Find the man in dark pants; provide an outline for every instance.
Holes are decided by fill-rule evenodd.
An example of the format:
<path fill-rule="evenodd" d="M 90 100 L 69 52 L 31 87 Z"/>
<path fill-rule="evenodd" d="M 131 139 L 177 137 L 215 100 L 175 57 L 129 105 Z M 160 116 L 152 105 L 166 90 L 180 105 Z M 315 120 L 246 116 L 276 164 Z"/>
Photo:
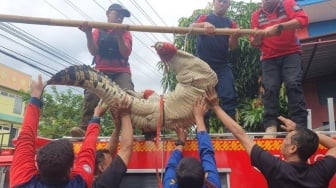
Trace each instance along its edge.
<path fill-rule="evenodd" d="M 229 49 L 235 49 L 238 44 L 238 39 L 239 35 L 235 34 L 230 36 L 222 35 L 215 35 L 215 28 L 237 28 L 236 23 L 225 16 L 227 10 L 230 5 L 230 0 L 213 0 L 214 8 L 213 13 L 208 14 L 204 15 L 200 15 L 192 25 L 192 27 L 205 28 L 207 35 L 200 35 L 197 37 L 196 56 L 204 61 L 216 72 L 218 79 L 218 83 L 216 89 L 219 95 L 222 108 L 226 110 L 231 117 L 234 118 L 236 113 L 237 101 L 236 102 L 237 95 L 234 86 L 234 78 L 232 70 L 232 66 L 230 62 L 228 62 L 228 57 Z M 207 130 L 209 127 L 209 119 L 210 113 L 206 113 L 206 118 Z"/>
<path fill-rule="evenodd" d="M 298 6 L 294 0 L 262 0 L 262 7 L 253 13 L 251 19 L 251 28 L 264 29 L 265 32 L 256 32 L 257 34 L 251 37 L 251 44 L 261 49 L 262 53 L 261 59 L 262 63 L 262 81 L 265 92 L 263 98 L 264 110 L 264 126 L 267 133 L 276 132 L 279 124 L 277 118 L 279 115 L 279 93 L 282 82 L 284 82 L 288 98 L 288 103 L 290 118 L 296 123 L 301 126 L 306 126 L 307 122 L 307 112 L 303 93 L 302 84 L 303 73 L 302 68 L 301 48 L 296 33 L 296 29 L 304 27 L 308 24 L 308 18 L 302 8 Z M 267 135 L 263 138 L 270 138 L 275 137 L 272 135 Z"/>
<path fill-rule="evenodd" d="M 132 37 L 129 31 L 126 31 L 118 29 L 110 29 L 106 30 L 102 29 L 94 29 L 93 32 L 91 27 L 84 25 L 79 28 L 86 34 L 88 51 L 94 56 L 93 62 L 95 65 L 95 69 L 107 75 L 108 77 L 122 88 L 129 90 L 134 90 L 134 86 L 131 77 L 131 72 L 128 60 L 132 50 Z M 80 126 L 81 129 L 86 130 L 89 119 L 92 115 L 94 107 L 98 104 L 99 98 L 94 94 L 86 90 L 84 93 L 83 113 Z M 107 20 L 108 23 L 122 23 L 124 17 L 130 17 L 130 12 L 119 4 L 112 4 L 106 12 Z"/>

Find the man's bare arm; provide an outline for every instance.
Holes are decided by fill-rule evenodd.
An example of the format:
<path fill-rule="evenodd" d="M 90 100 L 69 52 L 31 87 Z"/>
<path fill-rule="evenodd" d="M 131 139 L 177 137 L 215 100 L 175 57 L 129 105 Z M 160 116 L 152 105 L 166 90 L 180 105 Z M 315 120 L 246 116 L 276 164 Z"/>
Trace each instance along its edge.
<path fill-rule="evenodd" d="M 121 101 L 118 109 L 121 120 L 122 128 L 121 132 L 120 145 L 120 150 L 118 154 L 125 164 L 128 165 L 128 163 L 131 157 L 133 145 L 133 127 L 132 127 L 130 111 L 131 105 L 131 100 L 125 96 Z"/>
<path fill-rule="evenodd" d="M 78 28 L 85 33 L 87 40 L 87 47 L 91 55 L 94 56 L 98 53 L 98 47 L 94 42 L 92 31 L 92 27 L 90 26 L 86 23 L 83 24 L 83 25 Z"/>
<path fill-rule="evenodd" d="M 112 133 L 107 146 L 106 145 L 106 150 L 107 148 L 111 156 L 115 156 L 117 152 L 118 142 L 119 144 L 119 139 L 120 129 L 121 131 L 120 125 L 116 125 L 115 128 Z"/>
<path fill-rule="evenodd" d="M 317 133 L 319 137 L 319 141 L 321 145 L 329 149 L 326 153 L 326 155 L 328 155 L 332 156 L 336 158 L 336 140 L 330 137 L 323 134 Z"/>
<path fill-rule="evenodd" d="M 212 89 L 207 90 L 207 98 L 211 107 L 221 121 L 230 131 L 239 141 L 243 146 L 248 154 L 250 155 L 252 149 L 255 144 L 255 142 L 248 136 L 243 128 L 227 114 L 226 113 L 219 105 L 219 103 L 217 95 L 214 88 L 210 88 Z"/>

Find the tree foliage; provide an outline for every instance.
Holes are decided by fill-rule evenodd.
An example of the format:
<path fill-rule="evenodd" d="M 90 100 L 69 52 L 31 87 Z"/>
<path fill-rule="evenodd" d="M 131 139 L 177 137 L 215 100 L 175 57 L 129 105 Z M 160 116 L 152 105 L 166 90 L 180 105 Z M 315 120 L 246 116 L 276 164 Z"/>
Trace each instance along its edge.
<path fill-rule="evenodd" d="M 64 92 L 58 92 L 55 86 L 51 86 L 51 94 L 45 92 L 43 95 L 42 100 L 44 104 L 41 115 L 39 127 L 38 131 L 40 136 L 51 138 L 59 138 L 64 136 L 69 135 L 70 131 L 72 127 L 78 126 L 81 118 L 82 103 L 83 99 L 82 95 L 73 94 L 72 90 L 68 90 Z"/>

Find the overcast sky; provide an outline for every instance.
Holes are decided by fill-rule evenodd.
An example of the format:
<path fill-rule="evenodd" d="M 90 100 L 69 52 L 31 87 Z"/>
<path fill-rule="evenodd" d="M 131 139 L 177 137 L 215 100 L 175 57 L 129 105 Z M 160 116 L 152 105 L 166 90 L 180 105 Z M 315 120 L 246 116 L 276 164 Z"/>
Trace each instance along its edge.
<path fill-rule="evenodd" d="M 177 26 L 179 17 L 189 17 L 195 9 L 204 9 L 210 0 L 171 0 L 167 1 L 159 0 L 122 0 L 124 1 L 97 0 L 0 0 L 0 14 L 6 14 L 47 18 L 64 19 L 84 20 L 106 22 L 105 10 L 111 3 L 121 3 L 130 10 L 132 17 L 123 19 L 125 24 L 145 25 Z M 173 34 L 146 33 L 138 32 L 132 32 L 133 38 L 133 50 L 130 61 L 132 72 L 132 76 L 136 91 L 140 91 L 146 89 L 154 89 L 158 94 L 162 92 L 161 84 L 162 72 L 157 71 L 156 63 L 160 60 L 151 47 L 156 41 L 173 41 Z M 38 25 L 11 23 L 10 27 L 20 29 L 65 53 L 85 64 L 91 64 L 92 58 L 86 47 L 86 39 L 84 34 L 79 29 L 71 27 L 48 26 Z M 15 55 L 29 62 L 44 64 L 38 66 L 54 73 L 68 66 L 68 63 L 47 54 L 41 50 L 16 37 L 0 28 L 0 49 L 7 52 L 18 53 Z M 0 53 L 0 63 L 16 68 L 26 73 L 30 74 L 35 78 L 41 72 L 17 60 L 8 57 Z M 44 74 L 45 79 L 49 78 L 48 74 Z M 2 29 L 5 26 L 1 25 Z"/>

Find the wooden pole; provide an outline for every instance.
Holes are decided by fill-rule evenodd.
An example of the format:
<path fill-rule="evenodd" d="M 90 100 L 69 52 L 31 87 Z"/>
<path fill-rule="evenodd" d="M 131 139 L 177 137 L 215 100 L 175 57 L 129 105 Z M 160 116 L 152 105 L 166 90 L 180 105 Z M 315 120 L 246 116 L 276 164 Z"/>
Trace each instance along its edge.
<path fill-rule="evenodd" d="M 58 26 L 73 27 L 78 27 L 87 24 L 93 28 L 112 29 L 121 28 L 130 31 L 146 32 L 161 33 L 186 34 L 205 34 L 205 28 L 179 27 L 160 26 L 138 25 L 132 25 L 113 23 L 98 22 L 88 21 L 72 20 L 56 19 L 43 18 L 11 15 L 10 15 L 0 14 L 0 22 L 9 22 L 29 24 L 46 25 Z M 245 35 L 254 34 L 256 30 L 250 29 L 239 29 L 223 28 L 219 28 L 221 29 L 216 29 L 215 34 L 218 35 L 230 35 L 235 33 L 239 33 Z"/>

